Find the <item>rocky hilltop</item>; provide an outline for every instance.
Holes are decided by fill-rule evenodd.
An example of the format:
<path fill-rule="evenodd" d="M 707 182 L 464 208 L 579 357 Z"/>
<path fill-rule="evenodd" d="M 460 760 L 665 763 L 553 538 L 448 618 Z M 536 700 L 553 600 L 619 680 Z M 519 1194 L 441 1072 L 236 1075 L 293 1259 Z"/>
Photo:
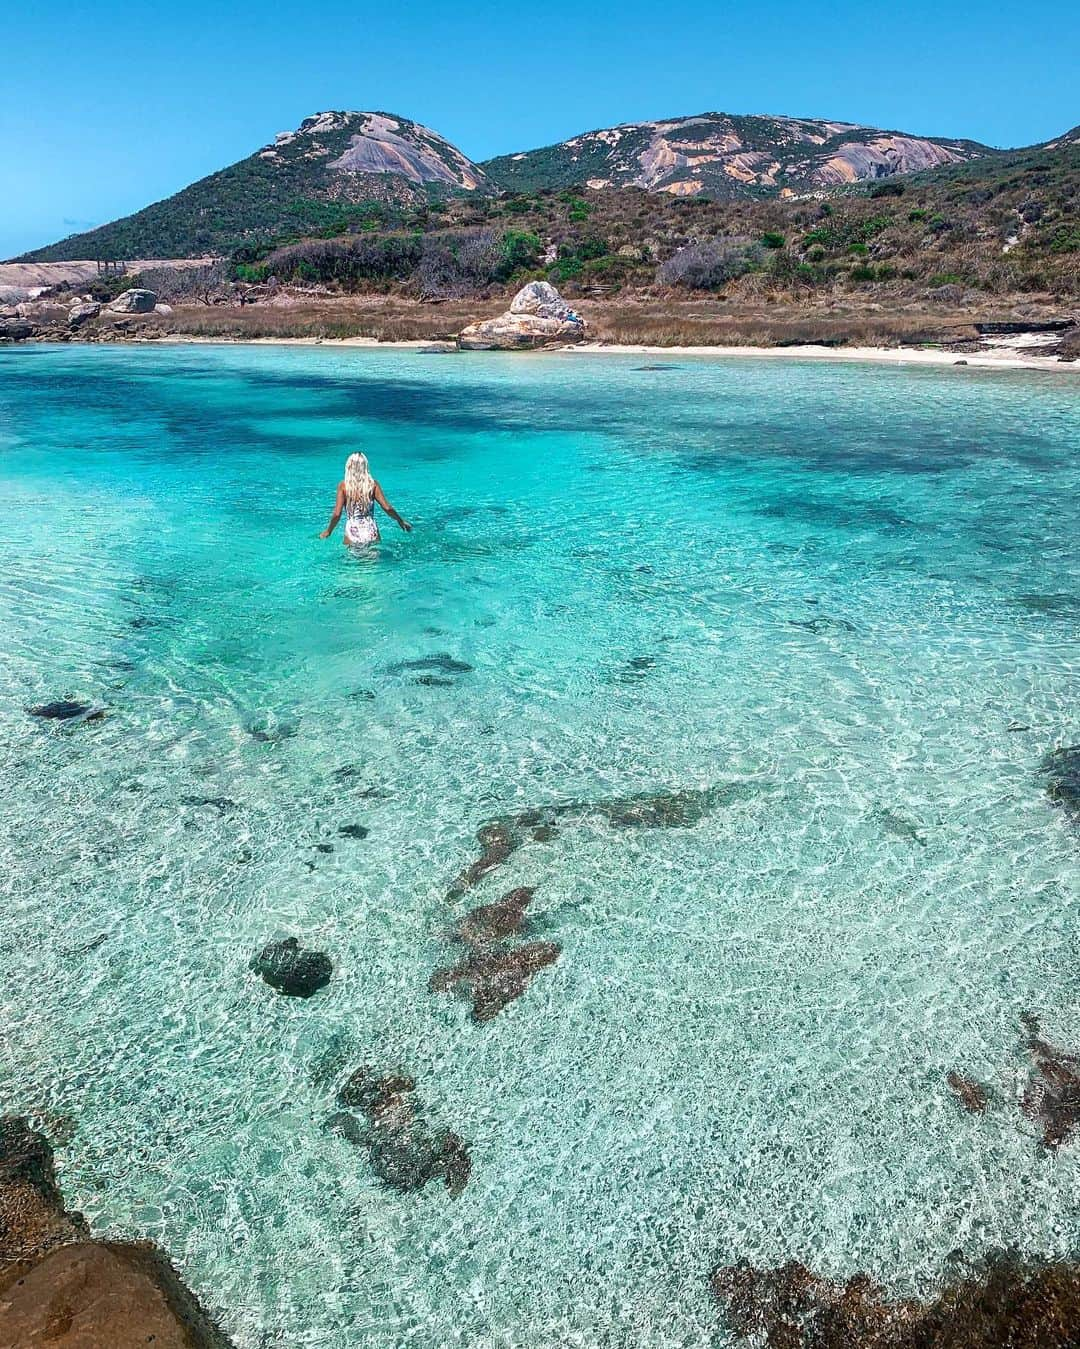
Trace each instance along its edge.
<path fill-rule="evenodd" d="M 253 154 L 132 215 L 25 255 L 20 262 L 56 262 L 92 258 L 123 259 L 151 256 L 176 258 L 231 252 L 240 246 L 306 234 L 345 233 L 378 218 L 378 206 L 418 206 L 454 193 L 487 193 L 495 190 L 482 170 L 440 134 L 411 120 L 385 112 L 324 111 L 307 118 L 295 130 L 283 132 Z"/>
<path fill-rule="evenodd" d="M 506 190 L 526 191 L 580 185 L 598 188 L 630 186 L 682 196 L 732 197 L 765 194 L 789 195 L 953 164 L 995 152 L 973 141 L 920 137 L 843 122 L 775 116 L 739 116 L 713 112 L 670 120 L 637 122 L 584 133 L 555 146 L 491 159 L 482 166 L 492 180 Z"/>

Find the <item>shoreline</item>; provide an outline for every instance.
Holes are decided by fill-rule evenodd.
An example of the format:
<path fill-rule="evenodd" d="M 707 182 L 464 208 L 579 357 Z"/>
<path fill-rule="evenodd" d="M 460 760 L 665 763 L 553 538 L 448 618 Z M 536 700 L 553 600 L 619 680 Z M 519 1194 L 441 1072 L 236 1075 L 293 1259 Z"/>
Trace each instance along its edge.
<path fill-rule="evenodd" d="M 616 355 L 731 359 L 740 357 L 829 361 L 834 360 L 936 366 L 967 366 L 971 368 L 1035 370 L 1080 374 L 1080 362 L 1061 361 L 1058 357 L 1029 355 L 1014 346 L 974 353 L 951 352 L 930 348 L 911 347 L 827 346 L 814 344 L 775 346 L 667 346 L 597 342 L 530 351 L 490 353 L 512 357 L 534 355 Z M 148 345 L 152 344 L 245 346 L 252 345 L 317 346 L 340 348 L 420 350 L 444 344 L 429 339 L 383 340 L 366 337 L 329 338 L 315 337 L 266 337 L 234 338 L 171 334 L 145 342 L 123 342 L 114 345 Z M 451 349 L 444 353 L 466 356 L 489 353 L 458 352 Z"/>

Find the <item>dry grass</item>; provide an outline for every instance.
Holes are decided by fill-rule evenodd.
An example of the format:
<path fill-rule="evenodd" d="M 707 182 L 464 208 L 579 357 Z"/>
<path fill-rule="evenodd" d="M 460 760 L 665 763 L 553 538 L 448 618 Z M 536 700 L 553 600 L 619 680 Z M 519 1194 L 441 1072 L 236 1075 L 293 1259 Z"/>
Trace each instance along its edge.
<path fill-rule="evenodd" d="M 1021 317 L 1029 311 L 998 304 L 977 311 L 909 306 L 861 308 L 774 302 L 729 302 L 706 298 L 688 299 L 622 296 L 578 302 L 592 340 L 621 345 L 676 346 L 776 346 L 806 344 L 889 347 L 964 343 L 976 338 L 973 322 Z M 476 301 L 461 300 L 432 306 L 402 297 L 325 295 L 294 298 L 288 304 L 177 307 L 170 319 L 151 315 L 122 326 L 124 335 L 174 335 L 226 340 L 365 338 L 380 341 L 450 341 L 465 324 L 503 312 L 510 296 Z"/>

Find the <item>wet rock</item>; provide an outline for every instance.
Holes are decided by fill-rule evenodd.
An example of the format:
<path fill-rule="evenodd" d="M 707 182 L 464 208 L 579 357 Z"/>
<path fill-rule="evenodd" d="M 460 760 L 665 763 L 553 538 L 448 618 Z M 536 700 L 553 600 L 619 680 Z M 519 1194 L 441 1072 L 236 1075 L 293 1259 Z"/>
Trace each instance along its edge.
<path fill-rule="evenodd" d="M 947 1084 L 968 1113 L 984 1113 L 987 1105 L 987 1094 L 985 1088 L 974 1080 L 959 1073 L 954 1070 L 949 1072 L 946 1077 Z"/>
<path fill-rule="evenodd" d="M 0 1266 L 38 1256 L 54 1247 L 88 1238 L 89 1230 L 81 1213 L 67 1213 L 57 1184 L 52 1149 L 45 1135 L 31 1128 L 27 1118 L 3 1115 L 0 1119 Z"/>
<path fill-rule="evenodd" d="M 332 960 L 325 953 L 301 949 L 298 939 L 292 937 L 268 945 L 251 961 L 251 968 L 279 993 L 302 998 L 310 997 L 329 983 L 333 970 Z"/>
<path fill-rule="evenodd" d="M 435 675 L 428 674 L 419 676 L 412 682 L 422 686 L 447 688 L 455 686 L 453 679 Z"/>
<path fill-rule="evenodd" d="M 399 1192 L 417 1191 L 433 1180 L 442 1180 L 453 1196 L 460 1194 L 468 1181 L 472 1166 L 467 1145 L 454 1131 L 428 1126 L 418 1102 L 414 1078 L 398 1071 L 382 1074 L 370 1066 L 356 1070 L 338 1093 L 338 1103 L 346 1109 L 330 1117 L 326 1125 L 367 1151 L 372 1168 L 382 1184 Z M 346 1111 L 359 1109 L 365 1118 L 363 1123 Z"/>
<path fill-rule="evenodd" d="M 105 707 L 69 699 L 61 699 L 34 706 L 27 709 L 29 715 L 42 719 L 50 720 L 87 722 L 105 716 Z"/>
<path fill-rule="evenodd" d="M 710 1278 L 713 1295 L 725 1310 L 730 1331 L 744 1340 L 773 1349 L 1005 1349 L 1005 1345 L 1028 1349 L 1076 1349 L 1076 1328 L 1080 1323 L 1080 1264 L 1023 1259 L 1011 1252 L 995 1253 L 951 1279 L 931 1303 L 891 1297 L 865 1274 L 856 1274 L 844 1282 L 822 1278 L 797 1261 L 774 1268 L 757 1268 L 745 1262 L 716 1268 Z"/>
<path fill-rule="evenodd" d="M 1041 773 L 1047 780 L 1046 792 L 1052 802 L 1061 806 L 1071 815 L 1080 816 L 1080 744 L 1056 749 L 1045 756 L 1041 765 Z"/>
<path fill-rule="evenodd" d="M 321 842 L 311 845 L 322 854 L 332 854 L 334 851 L 334 845 L 327 842 Z"/>
<path fill-rule="evenodd" d="M 482 854 L 460 874 L 450 893 L 450 897 L 456 897 L 474 886 L 489 872 L 504 863 L 524 841 L 524 835 L 519 831 L 512 831 L 511 826 L 501 821 L 491 821 L 481 826 L 476 835 Z"/>
<path fill-rule="evenodd" d="M 478 1023 L 484 1023 L 494 1018 L 504 1007 L 524 993 L 535 974 L 556 962 L 561 954 L 561 946 L 550 942 L 527 943 L 509 951 L 493 951 L 474 949 L 466 959 L 457 966 L 436 970 L 429 981 L 429 991 L 434 992 L 450 992 L 461 986 L 466 990 L 473 1002 L 472 1019 Z"/>
<path fill-rule="evenodd" d="M 525 923 L 525 912 L 535 893 L 534 887 L 519 887 L 509 892 L 495 903 L 480 906 L 474 909 L 462 919 L 452 933 L 452 939 L 475 947 L 495 944 L 519 933 Z"/>
<path fill-rule="evenodd" d="M 346 825 L 340 826 L 338 830 L 339 835 L 345 837 L 358 840 L 366 839 L 371 831 L 363 825 L 354 823 Z"/>
<path fill-rule="evenodd" d="M 1080 1123 L 1080 1058 L 1054 1047 L 1041 1038 L 1039 1019 L 1026 1012 L 1020 1019 L 1028 1035 L 1028 1048 L 1032 1063 L 1028 1081 L 1021 1100 L 1022 1113 L 1041 1127 L 1043 1147 L 1053 1152 L 1071 1139 Z"/>
<path fill-rule="evenodd" d="M 633 368 L 638 372 L 660 372 L 675 371 L 682 368 L 675 364 L 658 364 L 647 364 Z"/>

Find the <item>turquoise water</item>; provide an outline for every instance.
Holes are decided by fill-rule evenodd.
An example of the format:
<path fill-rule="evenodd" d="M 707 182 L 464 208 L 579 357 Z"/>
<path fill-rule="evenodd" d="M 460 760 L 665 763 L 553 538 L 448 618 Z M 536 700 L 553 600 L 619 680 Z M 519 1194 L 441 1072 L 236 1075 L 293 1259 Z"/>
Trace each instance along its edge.
<path fill-rule="evenodd" d="M 866 1269 L 896 1290 L 928 1290 L 954 1248 L 1070 1252 L 1080 1233 L 1080 1142 L 1047 1157 L 1015 1104 L 1026 1071 L 1018 1015 L 1037 1010 L 1051 1040 L 1080 1046 L 1079 831 L 1047 798 L 1037 769 L 1046 750 L 1078 741 L 1080 385 L 1070 376 L 783 361 L 421 355 L 411 351 L 191 347 L 0 349 L 0 1011 L 0 1110 L 28 1112 L 55 1132 L 64 1192 L 98 1230 L 158 1238 L 243 1349 L 367 1346 L 702 1346 L 728 1343 L 706 1282 L 715 1261 L 802 1259 L 827 1275 Z M 469 1141 L 473 1175 L 459 1199 L 437 1184 L 405 1196 L 380 1187 L 364 1152 L 322 1128 L 339 1080 L 363 1062 L 408 1069 L 430 1118 Z M 472 1023 L 466 1002 L 426 991 L 431 971 L 457 958 L 444 933 L 454 918 L 518 885 L 536 886 L 530 936 L 562 944 L 562 958 L 486 1026 Z M 523 847 L 461 900 L 446 899 L 485 819 L 555 803 L 710 787 L 716 807 L 690 827 L 616 829 L 590 813 Z M 319 539 L 346 452 L 360 445 L 413 530 L 361 558 Z M 290 933 L 333 956 L 334 980 L 308 1002 L 277 996 L 247 969 L 259 946 Z M 25 707 L 67 695 L 107 706 L 105 718 L 68 728 L 26 716 Z M 989 1086 L 987 1115 L 964 1115 L 942 1080 L 955 1067 Z M 444 655 L 473 667 L 423 683 L 402 662 Z"/>

